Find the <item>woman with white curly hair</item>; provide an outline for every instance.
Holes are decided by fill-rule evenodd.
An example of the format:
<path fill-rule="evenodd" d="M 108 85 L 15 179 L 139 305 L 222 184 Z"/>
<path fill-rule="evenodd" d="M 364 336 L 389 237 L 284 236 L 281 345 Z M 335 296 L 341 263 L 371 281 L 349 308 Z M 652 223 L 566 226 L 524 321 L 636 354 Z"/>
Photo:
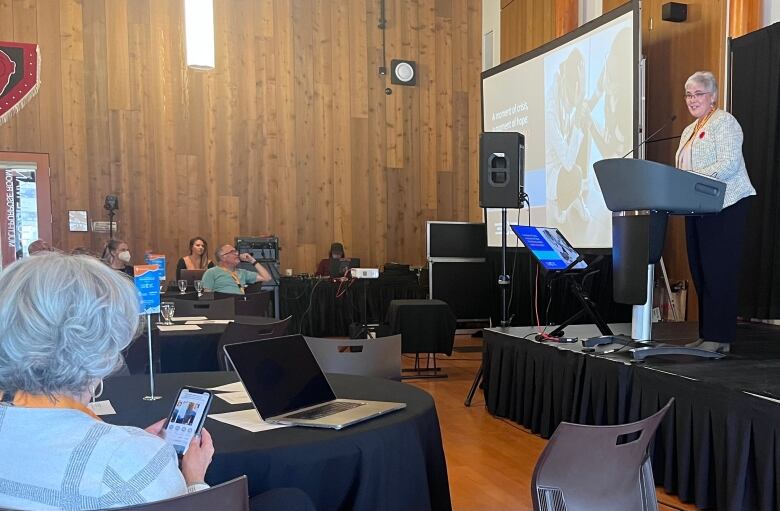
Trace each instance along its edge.
<path fill-rule="evenodd" d="M 129 345 L 140 325 L 136 290 L 129 280 L 94 258 L 53 253 L 42 253 L 13 264 L 0 273 L 0 461 L 0 506 L 15 509 L 60 509 L 83 510 L 124 506 L 168 498 L 206 487 L 204 477 L 214 451 L 210 435 L 205 429 L 194 439 L 179 465 L 175 450 L 159 437 L 163 420 L 145 430 L 106 424 L 85 406 L 102 388 L 102 381 L 122 364 L 122 349 Z"/>

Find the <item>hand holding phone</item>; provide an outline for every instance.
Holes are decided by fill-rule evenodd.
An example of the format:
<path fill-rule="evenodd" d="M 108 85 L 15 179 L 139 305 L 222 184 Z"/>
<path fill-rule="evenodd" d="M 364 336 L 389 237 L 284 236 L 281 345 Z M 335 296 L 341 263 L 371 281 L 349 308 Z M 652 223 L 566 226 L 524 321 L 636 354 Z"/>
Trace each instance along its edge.
<path fill-rule="evenodd" d="M 191 387 L 183 387 L 179 392 L 172 409 L 161 431 L 161 435 L 164 440 L 173 446 L 179 455 L 184 455 L 187 451 L 193 438 L 200 433 L 212 401 L 213 393 L 207 390 Z"/>

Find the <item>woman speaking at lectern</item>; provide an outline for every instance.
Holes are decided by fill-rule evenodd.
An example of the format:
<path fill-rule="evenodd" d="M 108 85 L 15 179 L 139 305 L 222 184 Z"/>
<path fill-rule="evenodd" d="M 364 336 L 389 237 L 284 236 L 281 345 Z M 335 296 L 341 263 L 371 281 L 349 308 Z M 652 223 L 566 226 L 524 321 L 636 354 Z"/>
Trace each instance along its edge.
<path fill-rule="evenodd" d="M 715 214 L 686 217 L 686 236 L 689 264 L 693 280 L 699 299 L 699 339 L 688 345 L 710 350 L 727 353 L 736 335 L 738 276 L 742 255 L 742 246 L 750 201 L 744 199 L 756 194 L 747 173 L 742 152 L 743 132 L 737 120 L 729 113 L 717 108 L 718 87 L 713 74 L 709 72 L 696 72 L 685 82 L 685 99 L 688 110 L 695 119 L 682 133 L 676 156 L 677 168 L 694 172 L 725 182 L 726 186 L 722 212 Z"/>

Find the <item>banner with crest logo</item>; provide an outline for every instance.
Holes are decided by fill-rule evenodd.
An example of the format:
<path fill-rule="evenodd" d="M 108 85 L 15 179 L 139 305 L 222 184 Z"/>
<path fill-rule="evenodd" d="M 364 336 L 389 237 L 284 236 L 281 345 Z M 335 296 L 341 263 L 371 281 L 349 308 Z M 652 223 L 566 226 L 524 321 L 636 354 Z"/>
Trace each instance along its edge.
<path fill-rule="evenodd" d="M 25 106 L 29 100 L 37 94 L 40 84 L 40 58 L 39 49 L 36 44 L 6 42 L 0 41 L 0 126 L 8 121 L 11 117 Z"/>

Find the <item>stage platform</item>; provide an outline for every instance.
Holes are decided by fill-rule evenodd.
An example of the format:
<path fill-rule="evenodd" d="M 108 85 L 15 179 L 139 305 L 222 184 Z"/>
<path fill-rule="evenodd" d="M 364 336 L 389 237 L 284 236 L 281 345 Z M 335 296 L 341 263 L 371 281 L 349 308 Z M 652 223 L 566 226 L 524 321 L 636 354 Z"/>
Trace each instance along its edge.
<path fill-rule="evenodd" d="M 494 328 L 485 330 L 484 377 L 483 381 L 486 404 L 491 414 L 513 420 L 547 439 L 561 421 L 601 425 L 631 422 L 654 413 L 674 396 L 675 404 L 660 427 L 652 450 L 655 481 L 667 491 L 703 509 L 714 508 L 721 510 L 780 510 L 780 327 L 753 323 L 738 325 L 737 338 L 730 355 L 719 360 L 682 356 L 649 359 L 642 363 L 631 362 L 627 349 L 614 345 L 598 347 L 596 353 L 582 353 L 581 343 L 567 344 L 534 341 L 535 327 Z M 655 323 L 653 327 L 653 340 L 681 344 L 697 338 L 697 323 Z M 593 325 L 576 325 L 566 329 L 566 336 L 585 338 L 599 334 Z M 615 333 L 630 333 L 630 324 L 609 325 Z"/>

